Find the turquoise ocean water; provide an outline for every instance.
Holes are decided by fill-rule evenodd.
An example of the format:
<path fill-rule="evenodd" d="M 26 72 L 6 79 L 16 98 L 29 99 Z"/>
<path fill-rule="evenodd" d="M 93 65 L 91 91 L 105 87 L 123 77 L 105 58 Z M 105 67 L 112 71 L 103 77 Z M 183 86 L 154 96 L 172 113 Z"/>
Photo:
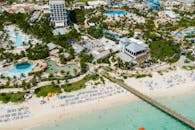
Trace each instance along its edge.
<path fill-rule="evenodd" d="M 137 130 L 141 127 L 143 127 L 147 130 L 192 130 L 186 126 L 178 121 L 162 112 L 148 104 L 142 101 L 138 101 L 140 102 L 135 102 L 121 105 L 115 106 L 114 107 L 96 111 L 92 113 L 78 116 L 70 119 L 66 119 L 52 123 L 46 124 L 30 130 Z M 185 96 L 170 97 L 165 99 L 158 99 L 158 102 L 159 101 L 173 109 L 192 120 L 195 121 L 195 93 L 186 93 Z"/>

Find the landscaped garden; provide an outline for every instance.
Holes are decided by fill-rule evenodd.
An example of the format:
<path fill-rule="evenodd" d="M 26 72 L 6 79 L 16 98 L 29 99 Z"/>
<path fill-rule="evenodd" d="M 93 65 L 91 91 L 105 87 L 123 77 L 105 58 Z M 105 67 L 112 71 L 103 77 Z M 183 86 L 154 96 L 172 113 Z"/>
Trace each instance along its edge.
<path fill-rule="evenodd" d="M 24 97 L 25 93 L 23 92 L 19 92 L 17 93 L 0 93 L 0 101 L 4 102 L 2 103 L 15 102 L 23 102 L 25 100 Z"/>
<path fill-rule="evenodd" d="M 64 91 L 69 92 L 81 89 L 86 87 L 85 83 L 91 80 L 98 80 L 99 78 L 99 76 L 97 75 L 89 75 L 85 76 L 82 80 L 72 83 L 64 85 L 62 85 L 62 88 L 64 88 Z"/>
<path fill-rule="evenodd" d="M 35 89 L 35 95 L 36 93 L 37 97 L 41 97 L 41 96 L 45 97 L 50 93 L 55 93 L 56 94 L 61 93 L 61 88 L 57 85 L 46 85 L 48 86 L 43 86 L 39 88 Z"/>

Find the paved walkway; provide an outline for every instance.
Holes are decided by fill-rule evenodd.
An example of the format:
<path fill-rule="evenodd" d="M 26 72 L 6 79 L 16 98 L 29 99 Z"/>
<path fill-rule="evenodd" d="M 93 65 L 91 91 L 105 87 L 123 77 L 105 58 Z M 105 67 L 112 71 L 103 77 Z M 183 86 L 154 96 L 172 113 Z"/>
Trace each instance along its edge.
<path fill-rule="evenodd" d="M 49 85 L 53 84 L 51 83 L 53 82 L 57 83 L 57 80 L 54 80 L 50 81 L 46 81 L 38 83 L 37 85 L 27 90 L 25 90 L 22 88 L 8 88 L 0 89 L 0 93 L 10 93 L 23 92 L 32 91 L 43 86 Z M 57 85 L 62 85 L 68 83 L 73 83 L 78 81 L 84 78 L 88 73 L 84 73 L 86 74 L 81 75 L 78 77 L 68 80 L 68 82 L 65 80 L 59 82 L 61 83 Z"/>

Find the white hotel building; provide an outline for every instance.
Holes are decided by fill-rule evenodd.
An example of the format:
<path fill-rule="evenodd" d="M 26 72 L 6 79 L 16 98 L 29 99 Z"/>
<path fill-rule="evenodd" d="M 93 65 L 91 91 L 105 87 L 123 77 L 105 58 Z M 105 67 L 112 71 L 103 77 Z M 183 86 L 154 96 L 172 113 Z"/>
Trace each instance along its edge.
<path fill-rule="evenodd" d="M 51 21 L 55 26 L 56 27 L 66 27 L 67 25 L 67 14 L 65 5 L 65 1 L 63 0 L 51 0 L 49 1 L 50 9 L 50 15 Z"/>
<path fill-rule="evenodd" d="M 118 57 L 122 60 L 126 62 L 131 62 L 138 63 L 142 62 L 148 58 L 149 52 L 150 50 L 147 44 L 146 44 L 142 41 L 137 39 L 131 38 L 121 38 L 121 41 L 120 39 L 119 44 L 121 48 L 121 52 L 117 54 L 117 58 Z"/>

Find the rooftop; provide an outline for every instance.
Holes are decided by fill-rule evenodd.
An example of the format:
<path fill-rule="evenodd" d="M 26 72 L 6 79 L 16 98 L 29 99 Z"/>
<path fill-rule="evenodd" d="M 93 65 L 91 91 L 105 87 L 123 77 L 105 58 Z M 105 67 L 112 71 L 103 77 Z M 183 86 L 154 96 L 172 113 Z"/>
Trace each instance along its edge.
<path fill-rule="evenodd" d="M 169 17 L 175 19 L 175 18 L 179 18 L 180 16 L 180 15 L 175 13 L 175 12 L 168 10 L 164 12 L 166 13 L 165 14 Z"/>
<path fill-rule="evenodd" d="M 50 51 L 54 49 L 56 49 L 57 46 L 55 45 L 56 44 L 51 43 L 47 44 L 47 46 L 49 50 Z"/>
<path fill-rule="evenodd" d="M 126 49 L 130 50 L 131 52 L 135 53 L 145 50 L 145 47 L 134 42 L 132 42 L 126 46 Z"/>
<path fill-rule="evenodd" d="M 105 50 L 113 49 L 111 50 L 115 51 L 119 49 L 118 48 L 115 42 L 111 40 L 104 37 L 102 38 L 101 39 L 97 41 L 97 43 L 102 44 Z"/>
<path fill-rule="evenodd" d="M 134 58 L 130 56 L 125 53 L 121 52 L 120 52 L 116 54 L 116 57 L 120 58 L 123 62 L 136 62 Z"/>
<path fill-rule="evenodd" d="M 108 50 L 104 50 L 106 51 L 102 51 L 101 53 L 96 52 L 96 53 L 95 55 L 95 51 L 93 55 L 95 59 L 96 60 L 101 59 L 109 55 L 110 53 L 110 51 Z"/>
<path fill-rule="evenodd" d="M 125 38 L 127 37 L 123 38 L 120 40 L 120 44 L 122 44 L 122 46 L 126 46 L 124 47 L 134 53 L 136 53 L 144 50 L 149 47 L 148 46 L 148 45 L 143 42 L 143 41 L 133 38 Z"/>

